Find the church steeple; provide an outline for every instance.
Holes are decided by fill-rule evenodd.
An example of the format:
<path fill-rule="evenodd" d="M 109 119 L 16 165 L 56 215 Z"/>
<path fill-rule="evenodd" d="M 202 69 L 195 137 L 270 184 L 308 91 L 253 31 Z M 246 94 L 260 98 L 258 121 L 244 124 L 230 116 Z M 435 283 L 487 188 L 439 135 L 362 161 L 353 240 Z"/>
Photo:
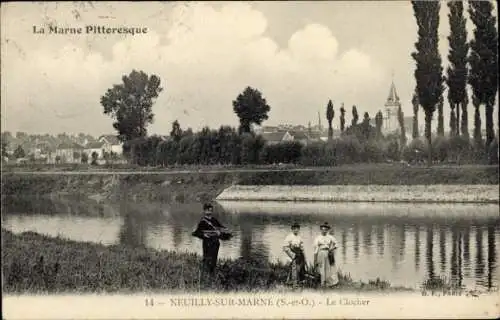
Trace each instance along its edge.
<path fill-rule="evenodd" d="M 383 127 L 385 132 L 392 132 L 398 129 L 398 120 L 397 116 L 398 114 L 398 110 L 401 106 L 400 98 L 399 97 L 393 79 L 392 79 L 388 97 L 385 103 L 384 107 L 384 114 Z"/>
<path fill-rule="evenodd" d="M 400 104 L 400 100 L 395 87 L 394 81 L 392 81 L 389 93 L 385 106 L 394 106 L 398 107 Z"/>

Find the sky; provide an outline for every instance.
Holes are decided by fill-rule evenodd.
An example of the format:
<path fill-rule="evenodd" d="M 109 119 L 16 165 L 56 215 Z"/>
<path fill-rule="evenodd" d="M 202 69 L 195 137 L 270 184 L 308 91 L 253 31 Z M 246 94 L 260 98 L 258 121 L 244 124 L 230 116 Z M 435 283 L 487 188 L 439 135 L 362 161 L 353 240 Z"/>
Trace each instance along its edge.
<path fill-rule="evenodd" d="M 331 99 L 335 108 L 334 129 L 339 126 L 339 108 L 343 102 L 347 110 L 346 121 L 350 122 L 352 105 L 356 105 L 360 113 L 368 112 L 372 118 L 384 106 L 392 80 L 396 86 L 405 116 L 413 115 L 411 100 L 415 85 L 414 74 L 415 65 L 411 56 L 417 36 L 417 29 L 410 1 L 308 1 L 304 2 L 145 2 L 141 3 L 93 2 L 6 3 L 1 5 L 1 115 L 2 131 L 55 134 L 84 132 L 94 135 L 113 133 L 112 119 L 104 113 L 99 99 L 106 91 L 134 69 L 159 76 L 164 89 L 153 106 L 155 121 L 148 129 L 149 133 L 169 134 L 173 120 L 178 120 L 183 128 L 190 127 L 196 130 L 204 126 L 237 125 L 239 121 L 233 111 L 232 102 L 248 85 L 261 91 L 271 108 L 265 125 L 318 123 L 318 111 L 324 125 L 327 101 Z M 73 28 L 91 26 L 147 28 L 147 33 L 134 35 L 76 34 L 34 34 L 33 29 L 47 28 L 48 24 Z M 439 46 L 445 69 L 447 64 L 448 9 L 444 1 L 440 11 Z M 445 101 L 445 128 L 448 129 L 448 105 Z M 470 38 L 473 29 L 469 20 L 468 31 Z M 473 113 L 470 109 L 469 119 L 472 129 Z M 423 125 L 423 112 L 418 116 Z"/>

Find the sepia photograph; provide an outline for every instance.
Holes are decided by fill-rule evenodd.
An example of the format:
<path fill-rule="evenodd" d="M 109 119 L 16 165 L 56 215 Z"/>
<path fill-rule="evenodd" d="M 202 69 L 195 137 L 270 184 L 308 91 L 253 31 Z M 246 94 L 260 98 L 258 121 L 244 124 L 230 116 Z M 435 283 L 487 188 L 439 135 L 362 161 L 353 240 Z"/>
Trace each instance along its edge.
<path fill-rule="evenodd" d="M 7 2 L 1 4 L 1 207 L 2 319 L 235 319 L 500 318 L 500 217 L 498 59 L 498 10 L 495 0 L 365 1 L 213 1 L 132 2 L 80 1 L 64 2 Z"/>

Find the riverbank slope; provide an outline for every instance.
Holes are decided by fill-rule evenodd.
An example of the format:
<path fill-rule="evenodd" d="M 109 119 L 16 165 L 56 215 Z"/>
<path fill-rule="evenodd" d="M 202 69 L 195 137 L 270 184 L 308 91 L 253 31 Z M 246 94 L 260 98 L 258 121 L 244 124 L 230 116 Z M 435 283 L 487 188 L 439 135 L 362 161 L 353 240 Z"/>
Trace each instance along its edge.
<path fill-rule="evenodd" d="M 2 228 L 2 272 L 4 276 L 3 289 L 5 293 L 75 293 L 118 292 L 123 293 L 164 291 L 162 290 L 187 292 L 200 290 L 200 277 L 199 268 L 201 259 L 197 254 L 180 253 L 119 245 L 105 246 L 100 244 L 84 243 L 58 238 L 53 238 L 31 232 L 16 234 Z M 240 260 L 219 260 L 216 278 L 210 289 L 217 291 L 254 291 L 284 289 L 288 268 L 285 264 Z M 334 290 L 367 291 L 373 290 L 392 291 L 407 291 L 411 289 L 391 287 L 389 283 L 378 279 L 366 282 L 352 280 L 349 275 L 339 274 L 340 283 Z"/>
<path fill-rule="evenodd" d="M 470 194 L 479 185 L 498 190 L 499 178 L 499 166 L 457 166 L 411 167 L 398 164 L 389 165 L 385 164 L 373 165 L 345 166 L 322 168 L 272 169 L 244 169 L 194 170 L 174 171 L 170 170 L 156 171 L 100 171 L 34 172 L 2 172 L 2 196 L 47 195 L 69 195 L 105 199 L 119 200 L 123 198 L 135 200 L 156 200 L 174 202 L 199 201 L 213 200 L 227 189 L 236 186 L 286 186 L 285 193 L 289 193 L 288 188 L 312 186 L 322 189 L 321 193 L 330 193 L 329 186 L 365 186 L 367 193 L 372 193 L 372 186 L 410 186 L 409 194 L 418 194 L 412 191 L 413 186 L 437 186 L 441 185 L 460 186 L 464 194 Z M 315 197 L 295 198 L 289 200 L 315 200 Z M 342 201 L 357 200 L 343 197 Z M 275 200 L 281 199 L 282 195 L 276 195 Z M 246 199 L 240 192 L 238 197 Z M 456 202 L 462 199 L 451 199 Z M 322 201 L 332 201 L 324 198 Z M 412 197 L 406 199 L 412 201 Z"/>

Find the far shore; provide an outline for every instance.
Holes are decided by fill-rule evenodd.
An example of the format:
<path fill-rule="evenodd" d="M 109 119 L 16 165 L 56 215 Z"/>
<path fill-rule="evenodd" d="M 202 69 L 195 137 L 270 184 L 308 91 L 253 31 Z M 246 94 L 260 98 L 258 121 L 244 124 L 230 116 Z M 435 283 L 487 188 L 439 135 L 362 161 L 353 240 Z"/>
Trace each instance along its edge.
<path fill-rule="evenodd" d="M 239 167 L 196 166 L 181 168 L 121 168 L 97 170 L 80 170 L 76 167 L 67 171 L 57 169 L 46 171 L 2 170 L 2 196 L 53 195 L 70 195 L 107 200 L 117 200 L 124 199 L 171 202 L 199 202 L 216 200 L 301 201 L 353 202 L 420 202 L 499 203 L 499 166 L 437 166 L 427 167 L 396 164 L 363 164 L 332 167 L 296 167 L 292 166 L 274 167 L 245 166 Z"/>
<path fill-rule="evenodd" d="M 400 185 L 396 186 L 388 185 L 357 185 L 337 186 L 333 185 L 313 186 L 292 186 L 278 185 L 266 186 L 236 185 L 226 189 L 215 199 L 225 201 L 255 201 L 324 202 L 364 202 L 401 203 L 489 203 L 500 203 L 499 189 L 498 185 Z"/>

